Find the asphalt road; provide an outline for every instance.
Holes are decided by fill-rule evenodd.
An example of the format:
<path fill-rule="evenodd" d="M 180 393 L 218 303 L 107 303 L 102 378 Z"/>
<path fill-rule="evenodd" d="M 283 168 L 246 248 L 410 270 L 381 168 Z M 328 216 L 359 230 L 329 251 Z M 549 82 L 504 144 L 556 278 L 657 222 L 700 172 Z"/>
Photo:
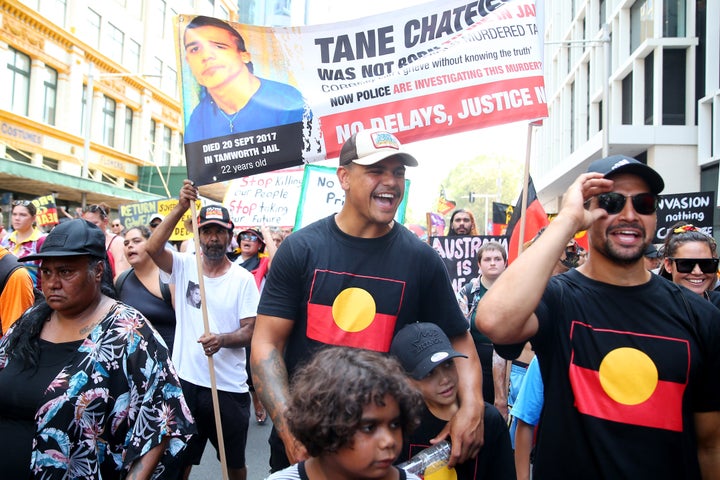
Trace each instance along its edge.
<path fill-rule="evenodd" d="M 258 425 L 255 420 L 254 409 L 252 405 L 250 410 L 251 414 L 246 451 L 246 461 L 248 469 L 247 480 L 261 480 L 269 475 L 269 446 L 267 441 L 271 428 L 271 423 L 269 417 L 265 425 Z M 190 476 L 190 480 L 223 480 L 220 463 L 217 459 L 217 455 L 213 446 L 208 442 L 200 465 L 193 467 Z"/>

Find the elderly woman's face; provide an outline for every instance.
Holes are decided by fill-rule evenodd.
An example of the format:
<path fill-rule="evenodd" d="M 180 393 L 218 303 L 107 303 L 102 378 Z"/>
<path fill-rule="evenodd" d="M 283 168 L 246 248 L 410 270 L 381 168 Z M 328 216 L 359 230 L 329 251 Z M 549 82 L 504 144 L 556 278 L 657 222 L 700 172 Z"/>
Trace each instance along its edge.
<path fill-rule="evenodd" d="M 42 283 L 42 290 L 48 304 L 53 310 L 68 314 L 78 314 L 85 310 L 100 294 L 100 286 L 103 269 L 102 263 L 91 269 L 89 256 L 73 256 L 70 257 L 47 258 L 43 260 L 39 269 Z"/>

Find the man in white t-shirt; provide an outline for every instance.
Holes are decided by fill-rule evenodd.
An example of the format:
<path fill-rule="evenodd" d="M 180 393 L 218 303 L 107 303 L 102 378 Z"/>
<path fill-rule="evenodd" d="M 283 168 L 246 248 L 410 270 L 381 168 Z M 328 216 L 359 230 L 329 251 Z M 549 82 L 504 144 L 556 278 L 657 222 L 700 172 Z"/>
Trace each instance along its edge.
<path fill-rule="evenodd" d="M 200 211 L 198 218 L 198 232 L 202 255 L 202 264 L 208 317 L 210 333 L 205 335 L 201 303 L 197 293 L 199 289 L 198 272 L 195 255 L 166 249 L 165 245 L 174 227 L 198 195 L 196 188 L 187 179 L 180 192 L 180 199 L 177 205 L 154 231 L 147 243 L 147 251 L 161 270 L 161 280 L 176 285 L 175 305 L 177 322 L 172 360 L 182 383 L 184 393 L 197 424 L 198 432 L 191 440 L 184 454 L 187 475 L 193 464 L 199 464 L 207 439 L 218 449 L 210 386 L 210 378 L 207 356 L 213 356 L 225 450 L 230 479 L 247 479 L 245 455 L 250 403 L 245 365 L 246 361 L 245 347 L 249 346 L 252 336 L 259 296 L 253 276 L 243 268 L 229 261 L 226 255 L 234 226 L 226 209 L 218 205 L 205 206 Z"/>

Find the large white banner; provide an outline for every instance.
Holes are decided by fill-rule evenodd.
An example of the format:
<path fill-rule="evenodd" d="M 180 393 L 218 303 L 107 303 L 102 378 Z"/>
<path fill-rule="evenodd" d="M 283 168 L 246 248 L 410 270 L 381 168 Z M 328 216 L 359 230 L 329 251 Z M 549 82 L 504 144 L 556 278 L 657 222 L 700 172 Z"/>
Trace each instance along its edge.
<path fill-rule="evenodd" d="M 302 27 L 263 27 L 237 24 L 193 15 L 180 15 L 178 23 L 188 176 L 199 185 L 237 178 L 336 156 L 345 140 L 360 129 L 379 127 L 396 134 L 402 143 L 522 120 L 548 116 L 534 0 L 475 1 L 441 0 L 405 9 L 346 22 Z"/>

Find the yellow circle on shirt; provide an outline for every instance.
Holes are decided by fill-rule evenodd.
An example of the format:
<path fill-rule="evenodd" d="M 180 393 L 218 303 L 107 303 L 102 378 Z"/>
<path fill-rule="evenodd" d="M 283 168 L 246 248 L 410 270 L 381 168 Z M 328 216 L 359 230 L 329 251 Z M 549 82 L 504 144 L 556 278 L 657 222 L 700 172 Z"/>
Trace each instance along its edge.
<path fill-rule="evenodd" d="M 445 466 L 439 469 L 433 471 L 432 466 L 425 471 L 424 480 L 458 480 L 457 472 L 456 472 L 455 468 L 449 468 Z"/>
<path fill-rule="evenodd" d="M 358 332 L 363 330 L 369 326 L 375 317 L 376 311 L 376 306 L 373 297 L 364 289 L 355 287 L 351 287 L 343 290 L 335 299 L 332 306 L 332 310 L 333 320 L 339 328 L 347 332 Z"/>
<path fill-rule="evenodd" d="M 656 366 L 650 357 L 642 351 L 628 347 L 616 348 L 608 353 L 602 361 L 599 370 L 599 377 L 602 388 L 608 396 L 617 402 L 626 405 L 637 405 L 647 400 L 654 392 L 658 383 L 658 372 Z"/>

